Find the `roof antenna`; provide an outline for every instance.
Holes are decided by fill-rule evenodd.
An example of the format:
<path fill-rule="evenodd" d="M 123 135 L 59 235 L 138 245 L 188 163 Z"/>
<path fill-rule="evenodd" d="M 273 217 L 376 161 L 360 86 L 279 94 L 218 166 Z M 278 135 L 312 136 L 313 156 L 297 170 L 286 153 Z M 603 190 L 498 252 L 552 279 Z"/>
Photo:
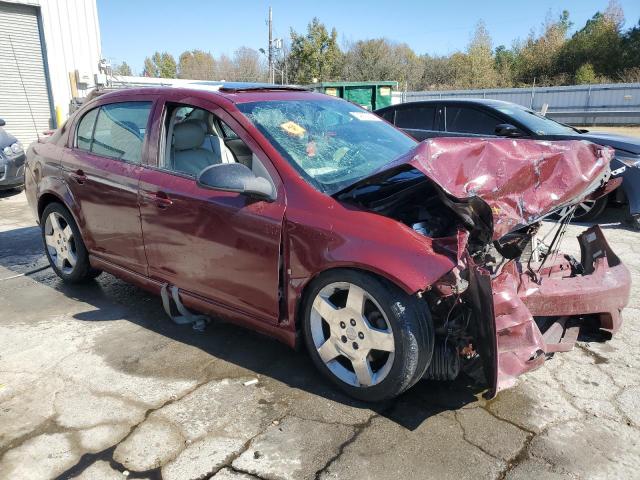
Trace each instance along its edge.
<path fill-rule="evenodd" d="M 17 58 L 15 52 L 14 46 L 12 40 L 10 33 L 8 36 L 14 60 L 19 76 L 20 80 L 27 103 L 31 118 L 38 141 L 40 140 L 40 137 L 35 119 L 26 89 Z"/>

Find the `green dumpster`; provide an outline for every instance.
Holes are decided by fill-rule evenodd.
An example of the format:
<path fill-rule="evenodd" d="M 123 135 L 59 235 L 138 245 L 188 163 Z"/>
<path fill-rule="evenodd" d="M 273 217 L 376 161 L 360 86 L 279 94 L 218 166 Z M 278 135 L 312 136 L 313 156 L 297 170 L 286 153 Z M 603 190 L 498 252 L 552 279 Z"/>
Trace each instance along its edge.
<path fill-rule="evenodd" d="M 323 82 L 307 85 L 307 87 L 328 95 L 336 96 L 360 105 L 369 110 L 375 110 L 392 104 L 392 91 L 397 89 L 399 82 L 391 81 L 381 81 L 379 82 L 371 81 L 369 82 Z"/>

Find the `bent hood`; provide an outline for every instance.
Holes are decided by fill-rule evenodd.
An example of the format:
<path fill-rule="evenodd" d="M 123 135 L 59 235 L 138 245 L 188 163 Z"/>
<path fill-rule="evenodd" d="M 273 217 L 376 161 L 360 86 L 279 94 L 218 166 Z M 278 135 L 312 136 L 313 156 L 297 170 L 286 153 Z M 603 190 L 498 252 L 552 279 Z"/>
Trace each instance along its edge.
<path fill-rule="evenodd" d="M 433 181 L 449 195 L 461 200 L 479 197 L 491 207 L 493 223 L 493 240 L 497 239 L 518 228 L 535 222 L 559 208 L 577 203 L 601 186 L 608 179 L 610 161 L 614 153 L 613 149 L 582 141 L 556 141 L 461 138 L 432 138 L 419 144 L 415 148 L 370 176 L 335 194 L 343 198 L 360 187 L 380 182 L 390 178 L 409 165 Z"/>
<path fill-rule="evenodd" d="M 640 155 L 640 142 L 637 138 L 629 136 L 606 132 L 590 131 L 589 132 L 582 134 L 583 139 L 593 142 L 610 146 L 618 150 L 626 151 L 636 155 Z"/>

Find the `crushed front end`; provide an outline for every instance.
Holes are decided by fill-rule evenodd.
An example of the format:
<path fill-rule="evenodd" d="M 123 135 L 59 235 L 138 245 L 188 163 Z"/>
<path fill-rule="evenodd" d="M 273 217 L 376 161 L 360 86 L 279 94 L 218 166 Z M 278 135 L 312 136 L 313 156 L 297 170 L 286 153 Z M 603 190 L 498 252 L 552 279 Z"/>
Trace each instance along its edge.
<path fill-rule="evenodd" d="M 476 378 L 483 377 L 489 388 L 488 397 L 513 385 L 517 376 L 538 367 L 553 354 L 572 349 L 581 332 L 608 338 L 620 328 L 622 310 L 628 302 L 630 290 L 630 273 L 611 249 L 598 226 L 591 227 L 578 236 L 580 260 L 562 252 L 560 246 L 576 205 L 586 198 L 595 198 L 618 186 L 610 181 L 609 163 L 613 151 L 585 142 L 550 142 L 442 138 L 424 142 L 406 157 L 399 159 L 389 168 L 340 193 L 339 198 L 397 220 L 430 239 L 434 250 L 448 254 L 458 266 L 418 294 L 428 303 L 436 333 L 434 355 L 424 377 L 437 380 L 453 380 L 463 369 Z M 539 233 L 552 227 L 543 239 Z"/>
<path fill-rule="evenodd" d="M 553 354 L 571 350 L 581 334 L 593 339 L 607 339 L 621 327 L 621 312 L 628 302 L 631 282 L 629 271 L 608 245 L 600 228 L 594 225 L 577 236 L 581 252 L 580 261 L 567 254 L 547 250 L 540 260 L 521 257 L 510 261 L 493 274 L 484 266 L 478 266 L 469 258 L 470 289 L 457 302 L 470 305 L 480 323 L 488 325 L 483 332 L 477 325 L 476 340 L 486 379 L 490 388 L 489 397 L 513 385 L 517 376 L 538 367 Z M 487 295 L 491 295 L 491 301 L 487 302 Z"/>

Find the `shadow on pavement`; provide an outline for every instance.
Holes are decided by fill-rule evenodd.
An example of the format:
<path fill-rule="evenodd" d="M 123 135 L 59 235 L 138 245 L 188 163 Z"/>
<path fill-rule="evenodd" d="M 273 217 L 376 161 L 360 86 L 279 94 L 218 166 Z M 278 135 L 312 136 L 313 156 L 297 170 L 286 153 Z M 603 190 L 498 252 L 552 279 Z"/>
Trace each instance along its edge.
<path fill-rule="evenodd" d="M 170 339 L 196 348 L 207 356 L 195 353 L 198 362 L 217 358 L 252 372 L 272 378 L 294 389 L 298 389 L 358 409 L 371 409 L 408 429 L 415 429 L 428 418 L 443 411 L 457 409 L 476 401 L 483 388 L 474 385 L 471 379 L 463 377 L 454 382 L 444 383 L 421 381 L 396 400 L 379 404 L 368 404 L 354 400 L 341 393 L 316 371 L 305 351 L 294 351 L 272 339 L 223 321 L 214 320 L 203 333 L 196 332 L 188 326 L 175 325 L 166 317 L 159 298 L 107 274 L 102 274 L 97 280 L 81 285 L 69 285 L 62 282 L 50 268 L 28 275 L 36 282 L 60 292 L 67 297 L 90 305 L 94 309 L 73 315 L 76 319 L 87 322 L 106 322 L 125 320 Z M 14 272 L 26 272 L 21 262 L 30 259 L 42 262 L 44 258 L 39 228 L 34 226 L 0 232 L 0 265 Z M 137 338 L 110 337 L 106 334 L 102 348 L 99 342 L 92 349 L 114 368 L 144 375 L 149 373 L 135 370 L 137 363 L 154 357 L 144 349 L 156 348 L 156 344 L 148 345 L 148 336 L 142 334 Z M 192 358 L 175 359 L 178 366 L 158 365 L 152 375 L 163 377 L 164 370 L 173 375 L 181 375 L 187 378 L 194 375 Z"/>
<path fill-rule="evenodd" d="M 618 207 L 614 206 L 607 207 L 603 213 L 597 218 L 597 222 L 572 222 L 573 225 L 583 226 L 586 228 L 598 223 L 603 230 L 616 230 L 639 231 L 631 225 L 628 221 L 629 220 L 628 207 L 625 205 Z"/>
<path fill-rule="evenodd" d="M 195 347 L 208 355 L 225 361 L 258 374 L 272 378 L 294 389 L 299 389 L 357 409 L 370 409 L 412 431 L 428 418 L 446 410 L 457 409 L 476 401 L 477 397 L 484 389 L 476 385 L 467 376 L 450 383 L 422 381 L 396 400 L 379 404 L 369 404 L 352 399 L 338 391 L 316 370 L 304 349 L 295 351 L 280 343 L 265 336 L 224 321 L 214 319 L 203 333 L 196 332 L 188 326 L 175 325 L 166 317 L 159 298 L 131 285 L 125 283 L 108 274 L 101 275 L 96 281 L 83 285 L 69 285 L 62 283 L 49 272 L 46 278 L 36 279 L 74 299 L 92 305 L 96 310 L 75 314 L 74 319 L 91 322 L 114 321 L 124 319 L 175 341 Z M 118 361 L 112 361 L 111 365 L 118 369 Z M 122 339 L 124 349 L 126 340 Z"/>
<path fill-rule="evenodd" d="M 14 273 L 23 273 L 41 266 L 47 265 L 40 233 L 40 228 L 37 226 L 17 228 L 12 230 L 0 231 L 0 266 Z"/>
<path fill-rule="evenodd" d="M 20 194 L 22 191 L 22 189 L 0 189 L 0 199 L 5 198 L 11 197 Z"/>

